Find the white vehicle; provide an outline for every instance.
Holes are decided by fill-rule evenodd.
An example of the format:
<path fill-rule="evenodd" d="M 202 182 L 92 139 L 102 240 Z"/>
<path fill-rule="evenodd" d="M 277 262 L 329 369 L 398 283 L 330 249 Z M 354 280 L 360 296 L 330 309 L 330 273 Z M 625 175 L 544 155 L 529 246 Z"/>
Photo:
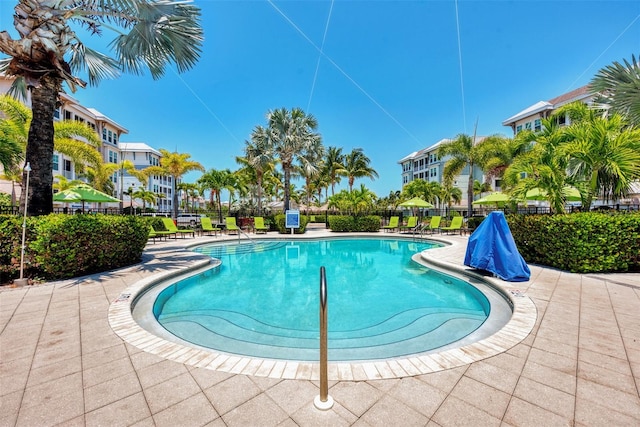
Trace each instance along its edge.
<path fill-rule="evenodd" d="M 176 222 L 178 226 L 195 226 L 200 224 L 201 222 L 200 218 L 207 216 L 203 214 L 187 213 L 183 213 L 178 215 Z"/>

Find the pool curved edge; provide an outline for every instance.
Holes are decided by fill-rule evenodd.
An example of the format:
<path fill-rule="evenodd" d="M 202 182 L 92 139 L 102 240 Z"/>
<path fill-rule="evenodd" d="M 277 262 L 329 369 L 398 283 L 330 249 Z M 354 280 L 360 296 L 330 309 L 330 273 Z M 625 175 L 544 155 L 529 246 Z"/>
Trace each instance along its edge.
<path fill-rule="evenodd" d="M 420 255 L 424 262 L 441 269 L 469 276 L 488 283 L 510 301 L 513 307 L 511 319 L 497 332 L 486 338 L 467 345 L 438 352 L 377 361 L 328 363 L 328 379 L 338 381 L 361 381 L 398 378 L 427 374 L 466 365 L 505 352 L 526 338 L 534 327 L 538 315 L 535 306 L 529 298 L 511 289 L 503 282 L 476 274 L 458 265 L 445 262 L 441 256 L 448 249 L 455 249 L 457 243 L 446 240 L 433 239 L 448 245 L 423 251 Z M 263 359 L 232 355 L 193 347 L 168 341 L 149 332 L 138 324 L 133 317 L 133 307 L 138 297 L 155 284 L 183 274 L 194 274 L 201 270 L 212 268 L 212 259 L 203 256 L 185 265 L 143 279 L 127 287 L 110 305 L 108 315 L 111 328 L 124 341 L 144 351 L 166 359 L 192 366 L 234 374 L 250 375 L 278 379 L 319 380 L 319 363 Z"/>

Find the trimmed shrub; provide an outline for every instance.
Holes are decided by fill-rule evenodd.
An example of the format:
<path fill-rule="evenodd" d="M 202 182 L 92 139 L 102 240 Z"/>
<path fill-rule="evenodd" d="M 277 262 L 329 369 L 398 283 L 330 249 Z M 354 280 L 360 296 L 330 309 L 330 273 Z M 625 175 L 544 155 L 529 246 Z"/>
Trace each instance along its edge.
<path fill-rule="evenodd" d="M 23 216 L 3 215 L 0 218 L 0 283 L 4 283 L 13 278 L 19 277 L 22 239 L 22 228 Z M 33 265 L 31 251 L 29 247 L 29 241 L 34 234 L 34 226 L 35 222 L 33 218 L 27 216 L 25 239 L 25 254 L 24 273 L 25 277 L 32 275 Z"/>
<path fill-rule="evenodd" d="M 46 278 L 54 279 L 75 277 L 98 272 L 106 271 L 133 264 L 140 261 L 143 250 L 147 242 L 149 230 L 149 222 L 144 218 L 132 216 L 82 215 L 54 215 L 38 217 L 33 239 L 29 245 L 39 269 Z"/>
<path fill-rule="evenodd" d="M 277 214 L 274 218 L 275 225 L 280 234 L 291 234 L 291 229 L 285 228 L 285 214 Z M 300 227 L 293 232 L 296 234 L 304 234 L 306 230 L 306 226 L 308 222 L 308 218 L 304 215 L 300 215 Z"/>
<path fill-rule="evenodd" d="M 375 215 L 365 216 L 348 216 L 332 215 L 328 217 L 329 227 L 332 231 L 339 232 L 377 232 L 380 228 L 380 217 Z"/>
<path fill-rule="evenodd" d="M 628 214 L 612 214 L 589 212 L 566 215 L 509 215 L 507 219 L 515 241 L 520 252 L 527 262 L 549 266 L 577 273 L 604 272 L 640 270 L 640 213 Z"/>

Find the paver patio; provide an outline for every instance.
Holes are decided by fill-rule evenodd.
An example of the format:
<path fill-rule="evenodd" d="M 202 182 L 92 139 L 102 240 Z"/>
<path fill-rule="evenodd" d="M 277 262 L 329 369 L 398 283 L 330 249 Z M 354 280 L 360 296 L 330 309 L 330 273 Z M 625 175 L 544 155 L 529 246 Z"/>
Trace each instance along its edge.
<path fill-rule="evenodd" d="M 629 426 L 640 424 L 640 274 L 606 274 L 578 275 L 531 265 L 532 279 L 517 287 L 536 304 L 537 320 L 533 331 L 524 340 L 503 353 L 453 369 L 395 379 L 363 381 L 331 381 L 329 393 L 336 402 L 332 409 L 325 412 L 314 409 L 313 400 L 318 393 L 318 381 L 274 379 L 262 376 L 233 374 L 190 366 L 155 356 L 123 341 L 108 325 L 109 306 L 130 284 L 168 269 L 187 267 L 200 259 L 197 254 L 180 250 L 189 240 L 149 244 L 142 264 L 120 270 L 77 279 L 22 288 L 0 289 L 0 426 L 130 426 L 292 426 L 487 425 L 538 426 L 542 425 Z M 467 237 L 445 236 L 457 245 L 432 252 L 433 261 L 461 268 Z M 198 241 L 221 240 L 201 237 Z"/>

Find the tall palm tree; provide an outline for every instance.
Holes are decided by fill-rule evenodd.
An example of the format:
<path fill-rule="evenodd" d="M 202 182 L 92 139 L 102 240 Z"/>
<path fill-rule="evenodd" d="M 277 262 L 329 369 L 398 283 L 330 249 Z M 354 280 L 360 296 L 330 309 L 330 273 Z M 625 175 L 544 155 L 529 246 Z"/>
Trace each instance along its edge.
<path fill-rule="evenodd" d="M 100 191 L 113 195 L 115 194 L 115 186 L 111 178 L 119 170 L 119 166 L 114 163 L 103 163 L 101 162 L 93 167 L 91 166 L 87 167 L 84 174 L 88 179 L 89 183 L 95 188 Z"/>
<path fill-rule="evenodd" d="M 169 152 L 167 149 L 160 149 L 161 157 L 159 166 L 151 166 L 144 169 L 144 172 L 148 175 L 155 175 L 168 176 L 172 177 L 172 195 L 173 217 L 177 219 L 178 211 L 178 204 L 177 181 L 181 179 L 186 173 L 198 170 L 204 172 L 204 167 L 198 162 L 190 160 L 190 155 L 186 153 Z"/>
<path fill-rule="evenodd" d="M 636 126 L 640 126 L 640 64 L 633 54 L 630 62 L 625 59 L 622 64 L 616 61 L 598 71 L 590 83 L 590 87 L 595 94 L 597 92 L 596 101 L 607 105 L 611 107 L 612 111 L 627 117 L 629 122 Z"/>
<path fill-rule="evenodd" d="M 0 51 L 9 57 L 0 62 L 0 73 L 17 77 L 12 88 L 26 98 L 26 87 L 31 90 L 33 118 L 31 123 L 26 152 L 26 161 L 31 163 L 30 190 L 28 208 L 30 214 L 47 214 L 53 211 L 52 188 L 52 158 L 54 147 L 54 110 L 64 83 L 73 91 L 87 84 L 76 75 L 86 72 L 90 85 L 97 85 L 101 79 L 117 77 L 121 72 L 141 73 L 147 67 L 154 79 L 161 78 L 168 64 L 174 63 L 179 73 L 188 70 L 198 61 L 203 35 L 199 22 L 200 12 L 198 8 L 182 0 L 151 1 L 147 0 L 120 0 L 100 1 L 88 0 L 66 1 L 45 1 L 19 0 L 15 8 L 14 25 L 20 37 L 13 40 L 7 31 L 0 32 Z M 114 57 L 92 49 L 82 41 L 71 26 L 88 29 L 87 35 L 103 34 L 105 30 L 114 30 L 116 37 L 109 46 L 115 50 Z"/>
<path fill-rule="evenodd" d="M 290 111 L 284 108 L 269 111 L 267 117 L 270 146 L 274 155 L 280 162 L 284 175 L 284 209 L 289 210 L 291 173 L 296 159 L 300 159 L 314 150 L 320 150 L 322 146 L 320 135 L 315 132 L 318 125 L 317 121 L 313 115 L 307 114 L 300 108 L 294 108 Z"/>
<path fill-rule="evenodd" d="M 324 161 L 324 165 L 325 173 L 328 175 L 331 186 L 332 195 L 335 195 L 335 184 L 340 183 L 341 179 L 345 172 L 344 165 L 344 156 L 342 153 L 342 148 L 330 146 L 327 150 Z"/>
<path fill-rule="evenodd" d="M 415 179 L 404 186 L 401 194 L 406 200 L 416 197 L 422 198 L 424 200 L 433 203 L 439 200 L 441 191 L 440 183 L 434 182 L 428 182 L 422 179 Z"/>
<path fill-rule="evenodd" d="M 472 205 L 474 192 L 473 189 L 473 173 L 475 164 L 481 166 L 484 155 L 476 141 L 476 136 L 471 136 L 464 134 L 460 134 L 454 139 L 443 143 L 438 149 L 438 156 L 442 157 L 447 156 L 453 157 L 446 162 L 443 173 L 445 182 L 445 185 L 453 182 L 454 178 L 460 174 L 466 166 L 469 171 L 469 178 L 467 190 L 467 202 L 468 216 L 472 216 Z"/>
<path fill-rule="evenodd" d="M 489 136 L 482 140 L 476 147 L 480 161 L 487 178 L 495 177 L 496 178 L 502 178 L 505 170 L 517 156 L 530 150 L 532 143 L 527 132 L 520 132 L 513 138 L 497 134 Z M 475 186 L 473 191 L 476 192 Z"/>
<path fill-rule="evenodd" d="M 266 170 L 271 170 L 274 166 L 274 160 L 269 137 L 269 132 L 263 126 L 256 126 L 251 135 L 251 141 L 245 141 L 245 158 L 247 162 L 254 170 L 256 175 L 257 189 L 257 199 L 258 213 L 262 215 L 262 203 L 263 177 Z"/>
<path fill-rule="evenodd" d="M 343 173 L 348 179 L 349 190 L 352 191 L 354 182 L 356 178 L 362 178 L 367 177 L 373 180 L 379 176 L 376 170 L 370 166 L 370 159 L 366 156 L 361 148 L 356 148 L 344 157 L 344 162 Z"/>

